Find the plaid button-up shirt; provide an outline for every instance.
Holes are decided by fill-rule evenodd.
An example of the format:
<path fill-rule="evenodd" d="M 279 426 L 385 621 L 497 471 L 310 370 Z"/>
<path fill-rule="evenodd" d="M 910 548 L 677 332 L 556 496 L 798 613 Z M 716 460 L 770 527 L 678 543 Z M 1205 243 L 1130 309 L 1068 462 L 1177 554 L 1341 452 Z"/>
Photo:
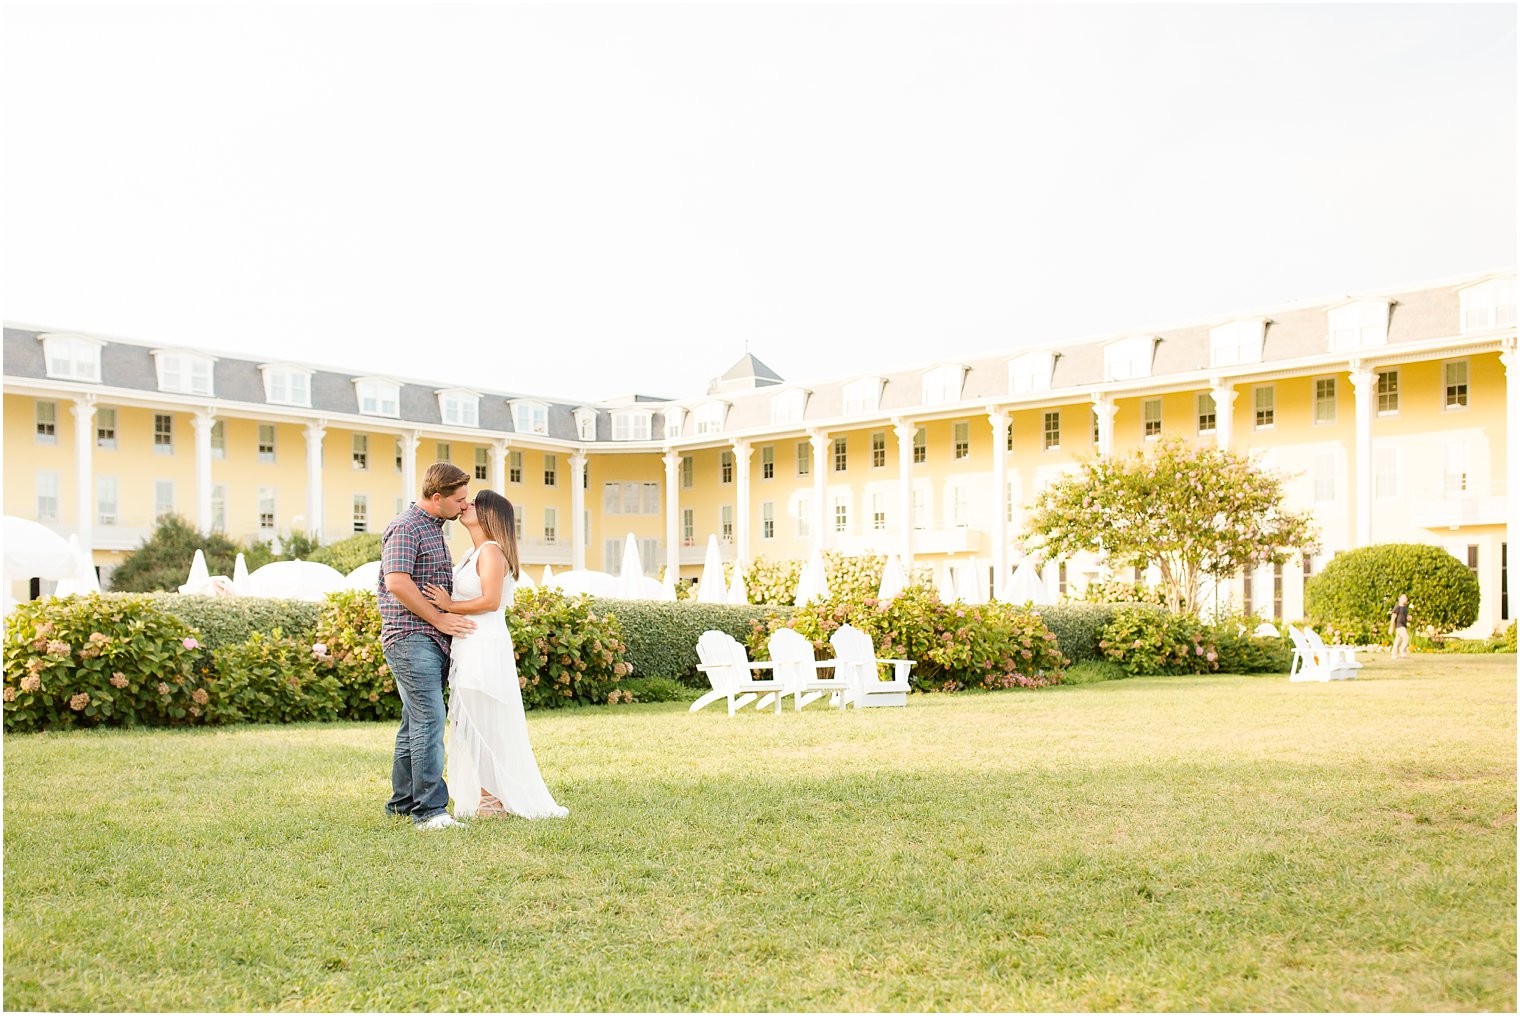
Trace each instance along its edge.
<path fill-rule="evenodd" d="M 419 591 L 430 582 L 452 591 L 452 562 L 450 553 L 442 535 L 443 520 L 435 518 L 414 503 L 386 526 L 382 538 L 382 567 L 377 590 L 382 623 L 382 647 L 388 647 L 403 637 L 420 632 L 430 635 L 448 652 L 451 640 L 431 624 L 416 615 L 386 589 L 385 575 L 392 572 L 404 572 L 411 575 Z"/>

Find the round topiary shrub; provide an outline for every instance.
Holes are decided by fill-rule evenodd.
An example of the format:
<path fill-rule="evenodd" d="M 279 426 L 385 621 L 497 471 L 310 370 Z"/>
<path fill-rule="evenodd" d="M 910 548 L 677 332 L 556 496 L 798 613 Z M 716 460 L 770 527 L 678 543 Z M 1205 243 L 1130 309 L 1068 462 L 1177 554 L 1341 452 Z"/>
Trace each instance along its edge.
<path fill-rule="evenodd" d="M 1439 547 L 1423 544 L 1379 544 L 1342 553 L 1329 562 L 1321 574 L 1311 577 L 1306 587 L 1305 611 L 1316 626 L 1334 628 L 1340 640 L 1358 644 L 1390 643 L 1389 615 L 1400 593 L 1409 595 L 1411 629 L 1441 634 L 1469 627 L 1477 620 L 1480 596 L 1478 582 L 1463 562 Z"/>
<path fill-rule="evenodd" d="M 338 541 L 323 545 L 312 551 L 307 560 L 328 565 L 346 575 L 365 564 L 382 560 L 382 536 L 378 533 L 358 533 Z"/>

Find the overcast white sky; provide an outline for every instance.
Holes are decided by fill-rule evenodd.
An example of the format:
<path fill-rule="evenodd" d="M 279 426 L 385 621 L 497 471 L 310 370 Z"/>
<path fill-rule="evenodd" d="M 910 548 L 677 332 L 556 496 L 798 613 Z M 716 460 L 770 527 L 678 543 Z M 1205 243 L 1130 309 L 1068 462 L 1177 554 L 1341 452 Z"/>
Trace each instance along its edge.
<path fill-rule="evenodd" d="M 6 4 L 1 42 L 3 311 L 7 321 L 589 400 L 629 392 L 695 396 L 746 347 L 788 379 L 824 378 L 1509 266 L 1516 262 L 1516 15 L 1515 6 L 600 6 L 207 4 Z"/>

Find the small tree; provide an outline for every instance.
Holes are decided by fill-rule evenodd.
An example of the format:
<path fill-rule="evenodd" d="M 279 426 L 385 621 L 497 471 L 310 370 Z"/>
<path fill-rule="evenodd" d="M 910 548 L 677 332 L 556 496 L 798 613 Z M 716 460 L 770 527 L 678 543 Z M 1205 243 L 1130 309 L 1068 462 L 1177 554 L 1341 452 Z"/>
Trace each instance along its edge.
<path fill-rule="evenodd" d="M 1389 643 L 1390 612 L 1400 593 L 1410 596 L 1410 628 L 1443 634 L 1469 627 L 1477 620 L 1480 603 L 1479 583 L 1465 563 L 1440 547 L 1423 544 L 1378 544 L 1340 553 L 1307 583 L 1305 607 L 1308 617 L 1318 625 L 1332 627 L 1342 638 L 1358 643 Z"/>
<path fill-rule="evenodd" d="M 245 553 L 245 564 L 251 572 L 272 561 L 304 558 L 317 548 L 317 542 L 307 533 L 293 533 L 283 540 L 282 554 L 274 554 L 270 542 L 259 540 L 245 546 L 220 532 L 202 533 L 180 515 L 165 515 L 140 546 L 128 554 L 111 574 L 112 591 L 131 592 L 176 591 L 186 580 L 196 549 L 204 551 L 209 575 L 233 575 L 236 555 Z"/>
<path fill-rule="evenodd" d="M 1084 461 L 1076 473 L 1053 482 L 1037 498 L 1024 530 L 1032 549 L 1052 558 L 1086 551 L 1102 554 L 1113 564 L 1157 565 L 1170 610 L 1197 611 L 1202 577 L 1219 580 L 1264 563 L 1284 563 L 1292 554 L 1314 550 L 1316 535 L 1310 515 L 1285 509 L 1282 478 L 1234 451 L 1189 444 L 1174 438 L 1161 440 L 1151 452 Z"/>

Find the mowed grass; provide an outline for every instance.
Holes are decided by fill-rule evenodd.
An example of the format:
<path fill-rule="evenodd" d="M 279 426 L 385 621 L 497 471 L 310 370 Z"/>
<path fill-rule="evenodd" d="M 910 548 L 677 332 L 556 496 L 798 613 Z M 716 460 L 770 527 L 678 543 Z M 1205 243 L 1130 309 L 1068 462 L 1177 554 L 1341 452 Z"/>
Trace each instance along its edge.
<path fill-rule="evenodd" d="M 906 710 L 727 715 L 670 704 L 532 714 L 529 725 L 548 783 L 572 814 L 566 821 L 489 820 L 431 835 L 382 817 L 393 731 L 387 724 L 9 737 L 4 740 L 4 1001 L 6 1009 L 627 1010 L 1046 1009 L 1511 1010 L 1515 1009 L 1515 657 L 1436 657 L 1370 665 L 1358 682 L 1294 686 L 1279 678 L 1142 679 L 1043 691 L 915 698 Z"/>

